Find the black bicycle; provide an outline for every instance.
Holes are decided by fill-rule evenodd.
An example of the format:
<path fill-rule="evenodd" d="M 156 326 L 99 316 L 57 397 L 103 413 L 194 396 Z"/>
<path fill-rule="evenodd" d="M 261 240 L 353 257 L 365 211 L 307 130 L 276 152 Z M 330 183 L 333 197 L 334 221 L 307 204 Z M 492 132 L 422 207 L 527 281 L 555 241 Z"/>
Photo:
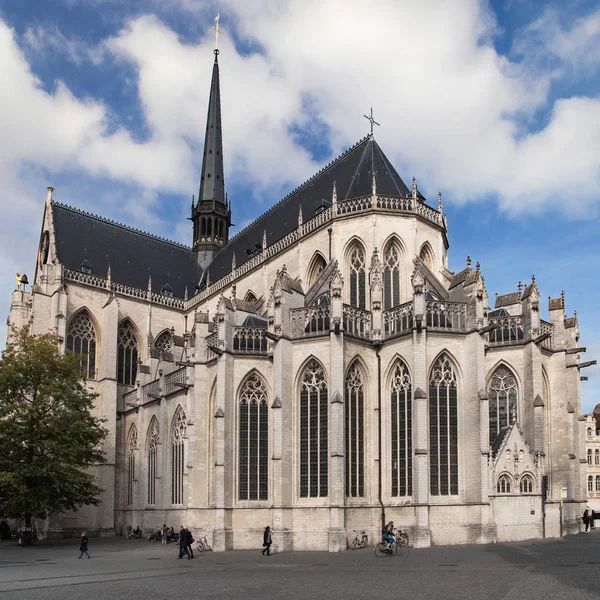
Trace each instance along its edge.
<path fill-rule="evenodd" d="M 357 530 L 353 530 L 355 536 L 350 545 L 350 549 L 354 550 L 357 548 L 364 548 L 368 546 L 368 537 L 365 531 L 358 532 Z M 360 538 L 359 536 L 360 533 Z"/>
<path fill-rule="evenodd" d="M 203 536 L 203 537 L 196 540 L 196 549 L 201 552 L 207 551 L 211 551 L 212 550 L 206 538 L 206 536 Z"/>
<path fill-rule="evenodd" d="M 391 556 L 398 553 L 404 556 L 408 555 L 409 538 L 407 533 L 400 530 L 394 536 L 394 543 L 389 546 L 386 542 L 380 542 L 375 545 L 374 550 L 375 557 L 382 558 L 387 556 Z"/>

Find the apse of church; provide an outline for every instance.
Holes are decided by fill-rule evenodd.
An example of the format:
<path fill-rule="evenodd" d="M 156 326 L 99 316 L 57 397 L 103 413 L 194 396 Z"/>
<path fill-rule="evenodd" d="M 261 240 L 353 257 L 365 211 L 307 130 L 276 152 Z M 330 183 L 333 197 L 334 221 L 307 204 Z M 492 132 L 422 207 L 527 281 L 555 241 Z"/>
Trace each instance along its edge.
<path fill-rule="evenodd" d="M 193 245 L 187 247 L 58 203 L 48 187 L 37 267 L 31 291 L 14 291 L 9 322 L 17 327 L 32 320 L 34 332 L 56 331 L 64 349 L 82 355 L 87 384 L 98 393 L 96 410 L 111 431 L 106 441 L 107 463 L 96 471 L 103 493 L 101 506 L 52 517 L 56 535 L 82 529 L 104 535 L 120 534 L 131 524 L 150 530 L 166 522 L 204 532 L 216 551 L 254 547 L 265 525 L 271 525 L 276 550 L 344 550 L 355 528 L 376 539 L 385 520 L 407 530 L 414 546 L 490 542 L 553 536 L 579 530 L 579 516 L 586 499 L 585 461 L 580 442 L 582 428 L 577 317 L 565 315 L 565 297 L 549 300 L 549 322 L 540 317 L 540 292 L 536 281 L 490 301 L 479 264 L 469 260 L 459 273 L 448 271 L 448 226 L 441 194 L 432 208 L 413 179 L 407 186 L 370 133 L 230 239 L 231 206 L 225 190 L 219 78 L 219 51 L 215 51 L 199 192 L 192 202 Z"/>

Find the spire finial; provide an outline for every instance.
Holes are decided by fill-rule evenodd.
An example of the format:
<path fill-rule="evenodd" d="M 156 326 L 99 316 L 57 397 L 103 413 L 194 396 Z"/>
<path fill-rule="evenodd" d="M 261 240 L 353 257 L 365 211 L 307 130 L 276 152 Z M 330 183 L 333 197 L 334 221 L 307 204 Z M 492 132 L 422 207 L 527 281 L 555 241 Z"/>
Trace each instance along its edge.
<path fill-rule="evenodd" d="M 263 232 L 262 248 L 263 252 L 266 250 L 267 246 L 267 238 L 266 229 L 264 229 Z"/>
<path fill-rule="evenodd" d="M 413 199 L 417 200 L 417 188 L 416 177 L 413 176 L 412 181 L 412 195 Z"/>
<path fill-rule="evenodd" d="M 380 124 L 374 120 L 373 114 L 373 110 L 372 105 L 370 111 L 370 116 L 364 115 L 364 116 L 370 123 L 370 134 L 372 138 L 373 136 L 373 125 L 377 125 L 380 126 Z"/>
<path fill-rule="evenodd" d="M 443 208 L 442 203 L 442 193 L 440 190 L 438 193 L 438 212 L 442 213 Z"/>
<path fill-rule="evenodd" d="M 184 289 L 184 301 L 187 301 L 188 299 L 188 286 L 186 285 Z"/>
<path fill-rule="evenodd" d="M 476 272 L 480 273 L 480 265 L 479 261 L 477 262 L 476 263 Z"/>
<path fill-rule="evenodd" d="M 373 172 L 372 179 L 372 195 L 374 196 L 378 195 L 377 194 L 376 175 Z"/>
<path fill-rule="evenodd" d="M 219 24 L 220 14 L 218 13 L 214 20 L 215 24 L 212 28 L 215 30 L 215 37 L 216 35 L 215 44 L 215 62 L 217 59 L 217 57 L 219 53 L 218 46 L 218 38 L 219 34 L 222 34 L 223 32 L 219 30 Z"/>
<path fill-rule="evenodd" d="M 337 189 L 336 182 L 335 179 L 333 183 L 332 200 L 332 204 L 337 204 Z"/>
<path fill-rule="evenodd" d="M 303 216 L 302 209 L 302 205 L 299 205 L 298 220 L 298 227 L 301 227 L 303 223 Z"/>
<path fill-rule="evenodd" d="M 46 204 L 49 205 L 52 203 L 54 187 L 48 186 L 47 189 L 47 195 Z"/>
<path fill-rule="evenodd" d="M 236 259 L 235 250 L 232 255 L 232 272 L 236 270 Z"/>
<path fill-rule="evenodd" d="M 467 256 L 466 263 L 469 270 L 471 269 L 471 257 L 469 256 Z"/>
<path fill-rule="evenodd" d="M 108 266 L 107 273 L 107 286 L 110 290 L 111 284 L 111 268 L 110 261 Z"/>

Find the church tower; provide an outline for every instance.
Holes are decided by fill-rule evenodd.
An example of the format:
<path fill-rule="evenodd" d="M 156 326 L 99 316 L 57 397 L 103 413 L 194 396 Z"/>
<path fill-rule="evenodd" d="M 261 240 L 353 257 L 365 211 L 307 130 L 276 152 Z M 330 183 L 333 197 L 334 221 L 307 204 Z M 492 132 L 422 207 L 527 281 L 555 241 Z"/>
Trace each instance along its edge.
<path fill-rule="evenodd" d="M 213 68 L 208 110 L 203 159 L 198 199 L 196 203 L 192 202 L 193 242 L 193 248 L 197 255 L 199 264 L 204 270 L 211 263 L 215 255 L 228 241 L 229 228 L 231 224 L 231 211 L 225 194 L 222 143 L 220 93 L 218 56 L 219 50 L 215 48 L 215 58 Z"/>

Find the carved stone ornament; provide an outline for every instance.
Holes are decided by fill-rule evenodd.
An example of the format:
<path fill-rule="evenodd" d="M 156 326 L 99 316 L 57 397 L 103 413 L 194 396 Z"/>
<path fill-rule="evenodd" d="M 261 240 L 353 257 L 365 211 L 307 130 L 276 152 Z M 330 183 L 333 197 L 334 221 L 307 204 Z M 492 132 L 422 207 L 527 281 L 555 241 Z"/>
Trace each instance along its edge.
<path fill-rule="evenodd" d="M 331 281 L 331 292 L 332 298 L 340 298 L 342 294 L 343 282 L 340 271 L 336 268 Z"/>
<path fill-rule="evenodd" d="M 331 398 L 331 404 L 343 404 L 343 399 L 339 391 L 335 391 Z"/>
<path fill-rule="evenodd" d="M 377 288 L 378 289 L 383 289 L 383 265 L 380 260 L 378 254 L 377 248 L 375 248 L 373 254 L 371 262 L 369 278 L 370 280 L 370 288 L 372 291 Z"/>
<path fill-rule="evenodd" d="M 218 407 L 215 413 L 214 417 L 217 418 L 224 418 L 224 412 L 222 408 L 220 407 Z"/>
<path fill-rule="evenodd" d="M 281 400 L 278 395 L 273 401 L 271 408 L 276 409 L 282 408 L 282 404 Z"/>
<path fill-rule="evenodd" d="M 424 289 L 425 279 L 423 275 L 418 267 L 416 267 L 411 278 L 411 281 L 413 288 L 415 294 L 422 294 Z"/>

